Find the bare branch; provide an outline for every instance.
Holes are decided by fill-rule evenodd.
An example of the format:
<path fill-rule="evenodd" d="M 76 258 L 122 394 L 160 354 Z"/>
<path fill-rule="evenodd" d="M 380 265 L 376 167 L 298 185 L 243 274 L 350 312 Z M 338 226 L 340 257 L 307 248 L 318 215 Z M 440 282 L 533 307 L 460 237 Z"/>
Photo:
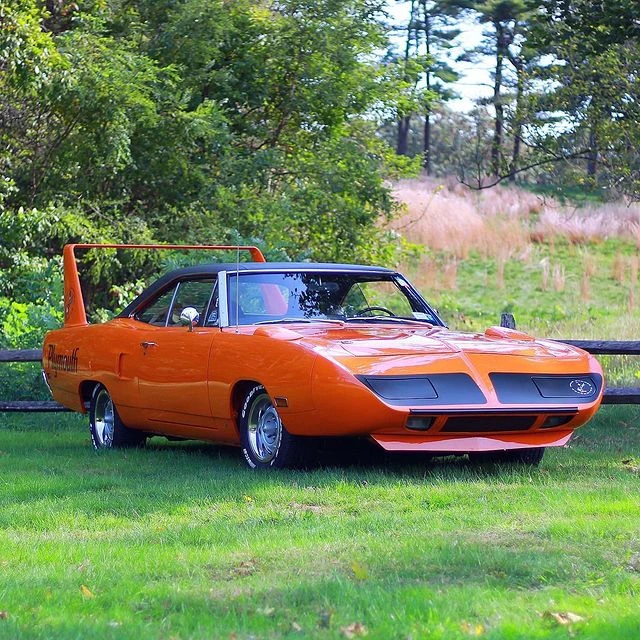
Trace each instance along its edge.
<path fill-rule="evenodd" d="M 588 154 L 591 150 L 587 148 L 568 155 L 556 155 L 534 162 L 528 164 L 500 175 L 494 176 L 492 181 L 487 183 L 483 183 L 479 175 L 477 179 L 477 186 L 471 184 L 467 182 L 461 177 L 460 182 L 470 188 L 476 190 L 484 190 L 495 186 L 507 179 L 518 174 L 534 168 L 552 163 L 570 160 L 588 159 Z"/>

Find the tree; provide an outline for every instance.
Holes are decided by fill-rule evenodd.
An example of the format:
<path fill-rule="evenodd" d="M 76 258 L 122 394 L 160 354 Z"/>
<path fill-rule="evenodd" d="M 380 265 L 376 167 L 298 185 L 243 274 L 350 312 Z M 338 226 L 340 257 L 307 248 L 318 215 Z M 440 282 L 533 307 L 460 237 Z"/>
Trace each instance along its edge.
<path fill-rule="evenodd" d="M 482 184 L 492 144 L 492 119 L 484 107 L 476 107 L 469 112 L 461 112 L 450 109 L 442 105 L 433 112 L 434 130 L 432 145 L 433 162 L 437 174 L 444 176 L 457 176 L 463 183 L 478 185 Z"/>
<path fill-rule="evenodd" d="M 443 102 L 455 97 L 455 93 L 447 86 L 459 79 L 459 75 L 446 60 L 445 55 L 453 46 L 453 40 L 460 34 L 460 30 L 454 27 L 456 20 L 464 10 L 470 8 L 471 2 L 463 0 L 419 0 L 420 16 L 420 23 L 419 27 L 423 34 L 426 58 L 428 62 L 424 77 L 427 94 L 435 93 L 435 99 L 424 104 L 423 166 L 428 176 L 432 173 L 431 124 L 432 109 L 434 104 Z"/>
<path fill-rule="evenodd" d="M 564 157 L 585 163 L 587 184 L 598 185 L 601 168 L 605 172 L 599 182 L 637 199 L 639 192 L 638 156 L 635 150 L 640 142 L 640 98 L 637 81 L 639 71 L 640 29 L 636 21 L 637 5 L 629 0 L 619 0 L 603 3 L 592 0 L 547 0 L 541 3 L 534 34 L 538 48 L 552 56 L 552 62 L 543 68 L 540 75 L 548 87 L 547 95 L 540 98 L 535 106 L 546 114 L 558 113 L 563 121 L 562 129 L 548 131 L 541 144 L 542 158 Z"/>
<path fill-rule="evenodd" d="M 485 33 L 486 44 L 480 52 L 493 55 L 495 59 L 493 75 L 493 96 L 491 100 L 495 113 L 493 141 L 491 153 L 491 173 L 495 176 L 499 176 L 503 171 L 503 151 L 505 120 L 505 97 L 504 93 L 505 77 L 505 64 L 511 60 L 515 68 L 519 83 L 523 83 L 524 62 L 519 55 L 511 51 L 512 46 L 518 46 L 518 37 L 520 33 L 521 25 L 527 13 L 527 0 L 480 0 L 474 4 L 475 10 L 479 13 L 481 22 L 490 25 L 490 30 Z M 519 153 L 519 146 L 515 146 L 514 153 Z"/>
<path fill-rule="evenodd" d="M 412 116 L 420 115 L 423 125 L 422 164 L 427 174 L 432 173 L 431 142 L 431 114 L 435 105 L 455 97 L 455 93 L 447 86 L 458 79 L 458 75 L 447 61 L 446 55 L 453 45 L 453 40 L 461 33 L 455 27 L 455 21 L 465 9 L 470 6 L 470 2 L 463 0 L 411 0 L 409 8 L 408 23 L 405 32 L 405 45 L 403 57 L 390 53 L 387 57 L 387 63 L 391 62 L 402 66 L 405 86 L 406 98 L 398 114 L 398 120 L 396 152 L 401 155 L 409 155 L 409 136 Z"/>
<path fill-rule="evenodd" d="M 75 4 L 61 0 L 43 4 L 38 0 L 0 0 L 0 172 L 0 272 L 0 281 L 12 283 L 22 266 L 55 255 L 67 241 L 125 241 L 218 242 L 246 237 L 286 256 L 346 260 L 372 260 L 390 247 L 376 223 L 392 214 L 395 206 L 384 180 L 401 164 L 373 133 L 372 113 L 395 108 L 400 101 L 398 84 L 376 60 L 376 53 L 387 46 L 382 0 L 280 0 L 268 3 L 251 0 L 137 0 Z M 125 277 L 149 275 L 152 265 L 136 258 L 137 263 L 87 258 L 96 305 L 105 303 L 110 282 Z"/>
<path fill-rule="evenodd" d="M 396 154 L 401 155 L 408 155 L 409 144 L 408 139 L 412 117 L 418 109 L 421 99 L 430 99 L 430 95 L 424 95 L 418 87 L 421 77 L 429 61 L 419 54 L 420 45 L 418 13 L 419 6 L 417 0 L 410 0 L 408 23 L 406 29 L 404 53 L 401 59 L 394 51 L 389 51 L 385 61 L 387 65 L 391 63 L 400 68 L 400 77 L 402 90 L 401 95 L 403 99 L 399 100 L 397 112 L 397 123 Z"/>

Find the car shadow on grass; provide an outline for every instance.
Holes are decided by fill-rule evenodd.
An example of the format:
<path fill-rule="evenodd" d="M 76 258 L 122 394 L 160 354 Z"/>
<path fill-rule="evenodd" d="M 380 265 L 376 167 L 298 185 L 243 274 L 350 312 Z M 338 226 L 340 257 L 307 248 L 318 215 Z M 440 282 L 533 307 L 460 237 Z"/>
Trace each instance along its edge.
<path fill-rule="evenodd" d="M 236 447 L 223 446 L 197 441 L 169 442 L 160 438 L 152 438 L 145 449 L 159 456 L 169 452 L 189 456 L 193 462 L 193 456 L 210 466 L 211 472 L 242 474 L 249 478 L 258 478 L 261 485 L 268 480 L 272 482 L 289 482 L 310 474 L 320 479 L 325 475 L 333 481 L 336 475 L 347 481 L 360 482 L 364 474 L 370 482 L 378 481 L 382 483 L 401 478 L 417 481 L 425 481 L 432 477 L 442 481 L 450 478 L 452 482 L 477 478 L 501 476 L 508 472 L 529 474 L 538 468 L 520 464 L 503 464 L 471 462 L 466 455 L 441 455 L 424 452 L 388 452 L 372 442 L 365 439 L 335 438 L 315 439 L 306 456 L 300 459 L 298 464 L 286 469 L 252 470 L 247 467 L 240 449 Z M 189 473 L 187 464 L 184 473 Z"/>

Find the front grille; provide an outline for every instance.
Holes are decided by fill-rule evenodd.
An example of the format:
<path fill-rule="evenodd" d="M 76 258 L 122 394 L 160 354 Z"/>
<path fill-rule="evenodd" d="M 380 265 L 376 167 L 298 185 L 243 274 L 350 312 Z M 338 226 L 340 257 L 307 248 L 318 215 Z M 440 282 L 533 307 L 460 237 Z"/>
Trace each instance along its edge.
<path fill-rule="evenodd" d="M 448 417 L 443 428 L 439 432 L 454 433 L 488 433 L 492 432 L 525 431 L 533 427 L 537 419 L 537 415 L 514 416 L 492 415 L 487 416 L 456 416 Z"/>

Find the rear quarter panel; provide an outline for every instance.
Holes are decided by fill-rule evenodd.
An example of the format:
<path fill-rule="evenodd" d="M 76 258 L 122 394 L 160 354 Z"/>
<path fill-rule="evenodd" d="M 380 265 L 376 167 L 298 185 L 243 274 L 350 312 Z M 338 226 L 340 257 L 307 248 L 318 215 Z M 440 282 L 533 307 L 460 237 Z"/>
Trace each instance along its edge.
<path fill-rule="evenodd" d="M 50 384 L 54 399 L 73 410 L 82 412 L 86 411 L 81 393 L 81 385 L 88 381 L 101 382 L 107 387 L 117 407 L 127 407 L 135 403 L 135 375 L 131 345 L 135 342 L 135 336 L 118 321 L 108 323 L 64 328 L 52 331 L 46 335 L 43 347 L 43 368 Z"/>

